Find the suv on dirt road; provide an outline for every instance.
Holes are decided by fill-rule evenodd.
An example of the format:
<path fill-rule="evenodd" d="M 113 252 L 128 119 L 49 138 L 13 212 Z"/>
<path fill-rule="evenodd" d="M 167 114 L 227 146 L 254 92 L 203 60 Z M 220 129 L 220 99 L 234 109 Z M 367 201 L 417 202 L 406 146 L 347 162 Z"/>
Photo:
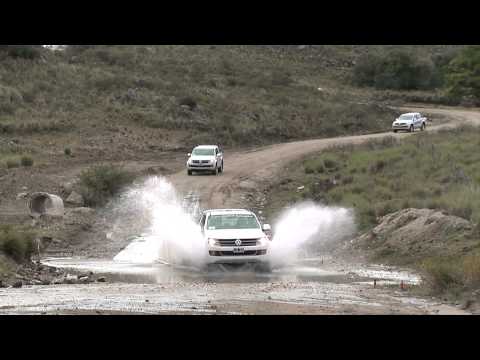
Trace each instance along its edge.
<path fill-rule="evenodd" d="M 202 145 L 194 148 L 191 153 L 188 154 L 187 167 L 187 172 L 189 176 L 195 171 L 206 171 L 214 173 L 216 175 L 223 173 L 224 165 L 223 154 L 223 150 L 216 145 Z"/>
<path fill-rule="evenodd" d="M 233 209 L 224 209 L 222 210 L 210 210 L 204 211 L 199 224 L 206 244 L 207 252 L 207 264 L 211 265 L 216 264 L 243 264 L 252 263 L 260 267 L 260 270 L 269 271 L 270 267 L 267 259 L 267 255 L 271 242 L 271 229 L 270 225 L 266 224 L 261 225 L 255 214 L 247 210 Z"/>
<path fill-rule="evenodd" d="M 424 131 L 426 128 L 427 118 L 423 116 L 419 113 L 407 113 L 403 114 L 393 122 L 392 127 L 393 132 L 395 133 L 400 130 L 406 130 L 404 131 L 414 132 L 416 128 Z"/>

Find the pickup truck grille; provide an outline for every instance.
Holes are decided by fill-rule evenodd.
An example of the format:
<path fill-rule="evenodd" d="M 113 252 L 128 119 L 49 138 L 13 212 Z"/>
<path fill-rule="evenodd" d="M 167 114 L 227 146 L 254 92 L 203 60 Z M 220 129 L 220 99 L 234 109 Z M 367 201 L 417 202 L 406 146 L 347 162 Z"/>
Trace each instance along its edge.
<path fill-rule="evenodd" d="M 214 256 L 218 257 L 223 256 L 253 256 L 266 255 L 267 250 L 249 250 L 242 253 L 235 253 L 232 251 L 210 251 L 209 254 L 210 256 Z"/>
<path fill-rule="evenodd" d="M 218 240 L 218 241 L 222 247 L 236 247 L 237 245 L 234 243 L 238 240 L 236 239 L 220 239 L 222 240 Z M 242 243 L 243 244 L 239 245 L 241 247 L 252 246 L 256 246 L 257 244 L 257 240 L 259 239 L 241 239 Z"/>

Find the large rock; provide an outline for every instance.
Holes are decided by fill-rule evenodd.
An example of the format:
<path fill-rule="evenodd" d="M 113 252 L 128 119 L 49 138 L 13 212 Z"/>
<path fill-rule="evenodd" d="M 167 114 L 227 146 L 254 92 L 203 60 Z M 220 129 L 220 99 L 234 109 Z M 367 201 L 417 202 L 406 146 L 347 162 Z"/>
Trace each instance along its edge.
<path fill-rule="evenodd" d="M 360 249 L 380 260 L 386 259 L 398 263 L 409 263 L 432 256 L 438 256 L 453 255 L 468 251 L 475 246 L 474 241 L 467 235 L 473 230 L 473 224 L 465 219 L 436 210 L 426 209 L 405 209 L 385 216 L 379 220 L 379 225 L 367 233 L 353 240 L 346 246 L 346 250 Z"/>
<path fill-rule="evenodd" d="M 66 200 L 66 203 L 70 205 L 75 206 L 81 207 L 85 204 L 84 199 L 81 195 L 74 191 L 73 190 Z"/>

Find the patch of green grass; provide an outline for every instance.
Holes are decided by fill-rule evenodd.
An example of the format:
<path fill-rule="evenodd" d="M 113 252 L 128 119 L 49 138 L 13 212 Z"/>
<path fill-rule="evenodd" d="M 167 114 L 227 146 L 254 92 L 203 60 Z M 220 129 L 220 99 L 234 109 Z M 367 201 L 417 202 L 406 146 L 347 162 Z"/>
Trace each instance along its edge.
<path fill-rule="evenodd" d="M 457 293 L 467 289 L 476 289 L 480 284 L 480 254 L 477 252 L 454 258 L 437 257 L 424 260 L 419 267 L 424 273 L 427 283 L 433 292 L 438 294 L 451 293 Z"/>
<path fill-rule="evenodd" d="M 131 173 L 123 169 L 123 168 L 112 165 L 100 165 L 89 169 L 82 172 L 80 176 L 80 192 L 84 199 L 87 206 L 102 206 L 113 196 L 117 194 L 124 186 L 132 182 L 134 177 Z"/>
<path fill-rule="evenodd" d="M 9 256 L 17 262 L 20 263 L 29 260 L 34 250 L 34 242 L 35 234 L 33 231 L 18 227 L 7 225 L 0 225 L 0 248 L 2 252 Z"/>
<path fill-rule="evenodd" d="M 354 208 L 360 231 L 367 231 L 377 224 L 377 218 L 405 208 L 427 208 L 440 210 L 470 220 L 475 224 L 480 224 L 480 153 L 478 149 L 478 138 L 480 138 L 480 128 L 464 128 L 456 130 L 452 133 L 445 132 L 422 134 L 402 140 L 388 137 L 351 148 L 332 148 L 307 158 L 303 162 L 301 167 L 294 171 L 294 179 L 300 184 L 305 185 L 305 193 L 311 199 Z M 325 182 L 336 180 L 333 187 L 320 186 Z M 325 172 L 320 174 L 317 170 L 318 166 L 323 166 Z M 294 189 L 282 190 L 275 189 L 276 194 L 283 191 L 294 191 Z"/>
<path fill-rule="evenodd" d="M 22 156 L 20 160 L 21 165 L 25 167 L 29 167 L 33 166 L 34 162 L 33 158 L 32 158 L 29 156 Z"/>

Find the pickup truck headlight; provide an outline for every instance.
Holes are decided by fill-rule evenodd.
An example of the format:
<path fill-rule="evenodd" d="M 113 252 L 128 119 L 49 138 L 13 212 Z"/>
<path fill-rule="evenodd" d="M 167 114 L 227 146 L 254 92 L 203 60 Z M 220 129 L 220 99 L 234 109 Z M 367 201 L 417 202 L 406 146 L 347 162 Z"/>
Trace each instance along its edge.
<path fill-rule="evenodd" d="M 214 246 L 218 246 L 219 244 L 219 242 L 215 239 L 213 239 L 209 238 L 208 241 L 209 246 L 214 247 Z"/>
<path fill-rule="evenodd" d="M 257 240 L 257 246 L 264 246 L 268 245 L 269 241 L 268 237 L 265 236 Z"/>

